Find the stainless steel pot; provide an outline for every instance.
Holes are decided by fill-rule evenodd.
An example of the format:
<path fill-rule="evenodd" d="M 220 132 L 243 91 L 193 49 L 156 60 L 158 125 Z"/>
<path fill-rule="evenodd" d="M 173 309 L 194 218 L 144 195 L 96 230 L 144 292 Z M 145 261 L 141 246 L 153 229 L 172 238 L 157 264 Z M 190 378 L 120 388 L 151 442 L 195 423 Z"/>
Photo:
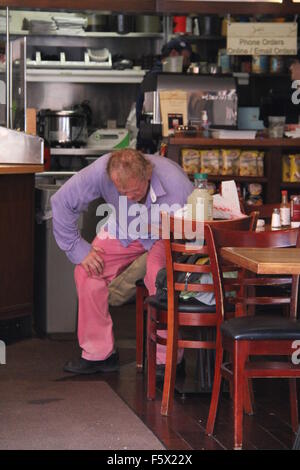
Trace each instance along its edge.
<path fill-rule="evenodd" d="M 149 15 L 140 15 L 136 17 L 136 30 L 137 32 L 146 33 L 159 33 L 161 30 L 161 25 L 160 18 L 159 16 Z"/>
<path fill-rule="evenodd" d="M 49 142 L 51 146 L 56 146 L 67 147 L 74 146 L 79 147 L 87 144 L 88 135 L 87 126 L 87 117 L 85 113 L 72 110 L 54 111 L 48 110 L 43 114 L 44 124 L 44 138 Z"/>

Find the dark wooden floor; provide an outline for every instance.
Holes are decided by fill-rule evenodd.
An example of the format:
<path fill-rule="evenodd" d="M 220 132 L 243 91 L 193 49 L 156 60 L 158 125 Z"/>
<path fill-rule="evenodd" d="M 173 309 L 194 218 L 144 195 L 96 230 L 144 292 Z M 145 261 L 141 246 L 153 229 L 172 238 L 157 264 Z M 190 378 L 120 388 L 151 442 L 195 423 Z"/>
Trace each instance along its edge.
<path fill-rule="evenodd" d="M 231 401 L 227 393 L 223 393 L 217 418 L 214 437 L 205 436 L 205 427 L 210 401 L 210 393 L 187 395 L 184 401 L 177 392 L 173 414 L 169 417 L 161 417 L 160 412 L 161 388 L 157 388 L 157 399 L 152 402 L 146 399 L 144 375 L 136 372 L 135 367 L 135 321 L 134 304 L 123 307 L 112 309 L 115 330 L 116 342 L 119 348 L 121 365 L 120 374 L 109 374 L 105 378 L 112 387 L 136 413 L 164 444 L 169 450 L 197 449 L 214 450 L 231 449 L 233 441 L 233 425 Z M 256 411 L 255 416 L 245 416 L 244 423 L 244 448 L 249 450 L 262 449 L 276 450 L 291 449 L 295 438 L 290 426 L 288 389 L 286 381 L 282 380 L 259 379 L 254 382 L 255 403 Z M 187 360 L 187 376 L 193 379 L 194 367 L 193 351 L 186 354 Z"/>

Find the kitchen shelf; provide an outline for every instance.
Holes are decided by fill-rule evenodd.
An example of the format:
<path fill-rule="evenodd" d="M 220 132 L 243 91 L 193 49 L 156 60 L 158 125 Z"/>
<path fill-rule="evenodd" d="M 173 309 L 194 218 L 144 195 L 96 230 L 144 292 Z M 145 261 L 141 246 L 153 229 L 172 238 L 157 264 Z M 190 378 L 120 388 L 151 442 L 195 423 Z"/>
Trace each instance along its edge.
<path fill-rule="evenodd" d="M 50 82 L 83 83 L 121 83 L 140 84 L 142 81 L 146 72 L 144 69 L 139 71 L 130 69 L 122 70 L 91 70 L 84 69 L 80 70 L 76 69 L 32 69 L 27 69 L 26 77 L 28 82 Z"/>
<path fill-rule="evenodd" d="M 31 33 L 27 30 L 21 30 L 17 31 L 10 31 L 10 36 L 18 36 L 39 37 L 43 37 L 47 36 L 52 37 L 61 37 L 65 36 L 68 37 L 91 38 L 119 38 L 138 39 L 136 38 L 163 39 L 165 34 L 161 33 L 147 33 L 133 32 L 126 34 L 120 34 L 116 32 L 92 32 L 82 31 L 76 32 L 68 31 L 70 32 L 56 30 L 52 32 L 45 32 L 45 34 L 39 33 L 40 34 Z M 7 33 L 4 31 L 0 31 L 0 36 Z"/>
<path fill-rule="evenodd" d="M 93 156 L 91 155 L 99 156 L 112 151 L 112 149 L 102 149 L 89 147 L 75 148 L 60 148 L 56 147 L 50 149 L 51 156 Z"/>
<path fill-rule="evenodd" d="M 226 36 L 216 35 L 192 35 L 187 33 L 187 34 L 183 36 L 191 41 L 226 41 Z M 181 36 L 181 34 L 172 34 L 170 35 L 169 36 L 169 40 L 175 38 L 180 38 Z"/>
<path fill-rule="evenodd" d="M 298 182 L 282 182 L 280 185 L 280 187 L 284 189 L 284 188 L 289 189 L 300 189 L 300 181 Z"/>
<path fill-rule="evenodd" d="M 228 147 L 232 146 L 232 147 L 255 148 L 279 148 L 277 147 L 286 148 L 300 148 L 300 138 L 291 139 L 285 138 L 275 138 L 271 139 L 267 138 L 258 138 L 249 140 L 247 139 L 215 139 L 199 137 L 187 137 L 178 135 L 169 138 L 169 144 L 174 145 L 184 146 L 191 147 L 197 146 L 198 147 Z"/>
<path fill-rule="evenodd" d="M 209 175 L 208 173 L 208 180 L 212 182 L 235 180 L 236 182 L 245 183 L 252 183 L 250 182 L 259 183 L 266 183 L 268 182 L 268 178 L 264 177 L 252 176 L 245 176 L 225 175 Z"/>
<path fill-rule="evenodd" d="M 212 182 L 216 182 L 234 180 L 237 182 L 244 183 L 267 183 L 268 181 L 267 177 L 249 176 L 228 175 L 214 175 L 208 174 L 208 181 Z M 193 180 L 194 178 L 194 174 L 187 174 L 189 178 L 189 179 Z"/>
<path fill-rule="evenodd" d="M 262 183 L 264 186 L 264 202 L 271 204 L 277 203 L 281 200 L 281 196 L 280 192 L 282 188 L 300 190 L 300 183 L 286 183 L 282 182 L 282 173 L 281 158 L 287 149 L 293 149 L 297 151 L 300 147 L 300 139 L 292 139 L 284 138 L 272 139 L 260 137 L 252 140 L 236 139 L 211 139 L 198 136 L 194 137 L 186 137 L 180 133 L 168 138 L 167 156 L 179 164 L 181 164 L 181 150 L 185 148 L 211 149 L 214 148 L 239 148 L 244 150 L 251 149 L 255 150 L 259 149 L 264 151 L 264 177 L 208 175 L 209 181 L 219 181 L 233 179 L 240 183 Z"/>

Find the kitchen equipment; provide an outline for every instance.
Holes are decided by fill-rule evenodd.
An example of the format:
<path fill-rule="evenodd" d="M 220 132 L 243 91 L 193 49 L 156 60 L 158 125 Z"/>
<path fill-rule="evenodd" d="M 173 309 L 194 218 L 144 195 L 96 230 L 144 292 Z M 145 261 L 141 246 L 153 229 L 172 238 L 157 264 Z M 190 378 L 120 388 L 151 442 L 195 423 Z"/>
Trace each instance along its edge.
<path fill-rule="evenodd" d="M 107 48 L 100 49 L 96 49 L 88 48 L 84 53 L 84 60 L 67 60 L 65 51 L 60 52 L 58 56 L 53 56 L 55 60 L 49 60 L 49 56 L 46 60 L 42 57 L 41 51 L 36 51 L 34 60 L 27 59 L 26 63 L 28 68 L 44 68 L 79 69 L 83 68 L 112 69 L 112 59 L 111 54 Z"/>
<path fill-rule="evenodd" d="M 118 58 L 120 59 L 114 60 L 113 65 L 113 69 L 118 70 L 132 69 L 133 67 L 133 61 L 129 59 L 122 58 Z"/>
<path fill-rule="evenodd" d="M 268 134 L 270 138 L 282 138 L 284 134 L 284 130 L 286 118 L 285 116 L 269 116 L 268 119 L 268 124 L 269 122 L 268 129 Z"/>
<path fill-rule="evenodd" d="M 238 129 L 243 130 L 263 130 L 264 128 L 263 121 L 259 119 L 260 111 L 259 107 L 239 107 L 238 110 Z"/>
<path fill-rule="evenodd" d="M 40 117 L 43 123 L 44 134 L 44 138 L 53 146 L 69 147 L 73 146 L 77 147 L 86 145 L 88 136 L 87 125 L 87 117 L 85 113 L 80 111 L 72 110 L 52 111 L 54 110 L 45 110 L 40 113 Z"/>
<path fill-rule="evenodd" d="M 220 72 L 220 67 L 215 63 L 209 63 L 208 66 L 208 73 L 211 74 L 216 74 Z"/>
<path fill-rule="evenodd" d="M 1 164 L 5 163 L 18 164 L 43 164 L 44 150 L 44 143 L 42 138 L 19 131 L 13 130 L 4 127 L 0 127 L 0 160 Z"/>
<path fill-rule="evenodd" d="M 129 15 L 122 14 L 119 14 L 115 15 L 111 15 L 110 18 L 110 27 L 111 31 L 114 31 L 120 34 L 127 34 L 131 32 L 133 32 L 134 28 L 133 29 L 134 23 L 134 17 Z"/>
<path fill-rule="evenodd" d="M 186 33 L 186 16 L 174 16 L 173 19 L 173 33 Z"/>
<path fill-rule="evenodd" d="M 110 16 L 96 13 L 92 13 L 88 15 L 87 20 L 88 18 L 88 23 L 86 29 L 86 31 L 93 32 L 103 32 L 108 31 L 109 17 Z"/>
<path fill-rule="evenodd" d="M 220 30 L 221 26 L 220 19 L 218 16 L 214 15 L 207 15 L 203 16 L 200 16 L 199 19 L 200 35 L 203 36 L 216 36 L 220 34 Z"/>
<path fill-rule="evenodd" d="M 98 129 L 89 136 L 87 143 L 88 147 L 92 147 L 100 150 L 109 150 L 116 149 L 125 148 L 129 146 L 129 133 L 127 129 Z"/>
<path fill-rule="evenodd" d="M 183 64 L 183 56 L 169 56 L 162 61 L 162 66 L 163 72 L 180 73 L 182 72 Z"/>
<path fill-rule="evenodd" d="M 161 25 L 160 18 L 159 16 L 151 15 L 140 15 L 136 17 L 136 32 L 147 33 L 159 33 L 161 30 Z"/>

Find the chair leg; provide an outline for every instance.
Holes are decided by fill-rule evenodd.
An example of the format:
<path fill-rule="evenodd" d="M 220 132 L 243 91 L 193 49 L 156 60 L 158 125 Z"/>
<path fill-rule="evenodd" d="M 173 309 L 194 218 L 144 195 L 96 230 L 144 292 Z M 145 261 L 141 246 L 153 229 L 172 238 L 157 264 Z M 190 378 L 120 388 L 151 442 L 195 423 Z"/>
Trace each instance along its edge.
<path fill-rule="evenodd" d="M 157 312 L 155 308 L 148 306 L 147 319 L 147 359 L 148 363 L 147 372 L 147 398 L 150 400 L 155 400 L 156 394 L 156 341 L 154 341 L 156 334 L 156 321 Z"/>
<path fill-rule="evenodd" d="M 289 379 L 289 383 L 290 401 L 291 419 L 291 423 L 293 431 L 296 433 L 298 429 L 299 424 L 298 419 L 298 409 L 297 388 L 297 383 L 295 378 L 291 378 L 293 379 Z"/>
<path fill-rule="evenodd" d="M 249 415 L 253 415 L 254 413 L 253 405 L 254 401 L 254 397 L 252 383 L 252 379 L 249 379 L 245 381 L 245 390 L 244 403 L 245 413 Z"/>
<path fill-rule="evenodd" d="M 139 372 L 143 371 L 144 360 L 143 362 L 144 356 L 143 352 L 144 344 L 143 345 L 144 338 L 144 306 L 145 292 L 145 288 L 137 285 L 136 292 L 136 367 Z"/>
<path fill-rule="evenodd" d="M 161 415 L 167 416 L 171 413 L 173 406 L 176 375 L 176 370 L 178 350 L 178 316 L 175 312 L 173 322 L 168 322 L 167 335 L 167 342 L 166 357 L 165 372 L 163 390 L 161 409 Z"/>
<path fill-rule="evenodd" d="M 212 393 L 209 412 L 206 428 L 206 434 L 210 435 L 213 433 L 219 399 L 221 383 L 221 367 L 223 359 L 223 350 L 221 342 L 220 334 L 219 332 L 216 341 L 216 350 L 215 369 L 213 385 Z"/>
<path fill-rule="evenodd" d="M 167 351 L 165 371 L 162 400 L 161 409 L 161 413 L 163 416 L 167 416 L 171 414 L 173 408 L 175 388 L 176 374 L 177 359 L 178 343 L 178 339 L 174 338 L 173 346 L 172 351 L 169 355 Z M 168 333 L 168 337 L 167 341 L 169 341 L 169 330 Z"/>
<path fill-rule="evenodd" d="M 247 345 L 242 341 L 234 341 L 234 356 L 233 360 L 234 382 L 234 449 L 238 450 L 242 449 L 243 435 L 243 421 L 244 401 L 245 379 L 244 375 L 245 373 L 245 366 L 247 351 Z"/>

